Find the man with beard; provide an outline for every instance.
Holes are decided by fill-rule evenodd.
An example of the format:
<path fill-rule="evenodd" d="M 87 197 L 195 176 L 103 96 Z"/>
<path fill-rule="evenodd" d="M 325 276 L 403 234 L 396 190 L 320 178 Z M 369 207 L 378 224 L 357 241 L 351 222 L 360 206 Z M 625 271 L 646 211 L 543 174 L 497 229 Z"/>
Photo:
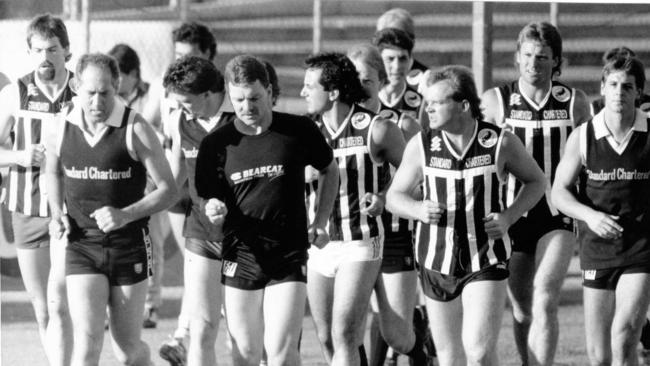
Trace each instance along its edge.
<path fill-rule="evenodd" d="M 39 329 L 40 337 L 51 365 L 67 365 L 70 360 L 72 341 L 70 321 L 65 296 L 63 258 L 54 255 L 59 252 L 54 247 L 66 244 L 60 241 L 52 241 L 51 249 L 48 227 L 50 213 L 45 193 L 41 187 L 41 167 L 44 163 L 45 143 L 53 126 L 54 116 L 74 95 L 68 84 L 72 74 L 64 65 L 70 58 L 68 33 L 62 19 L 47 14 L 38 16 L 31 21 L 27 29 L 28 52 L 35 69 L 0 91 L 0 167 L 10 167 L 6 186 L 7 192 L 4 203 L 10 211 L 18 260 L 25 287 L 31 299 Z M 9 141 L 11 148 L 6 147 Z"/>

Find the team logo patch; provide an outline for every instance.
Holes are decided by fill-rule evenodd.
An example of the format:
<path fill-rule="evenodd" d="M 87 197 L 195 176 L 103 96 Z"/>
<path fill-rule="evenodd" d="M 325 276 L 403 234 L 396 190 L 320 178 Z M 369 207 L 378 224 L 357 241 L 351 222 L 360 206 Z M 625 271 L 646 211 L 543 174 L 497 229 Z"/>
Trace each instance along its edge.
<path fill-rule="evenodd" d="M 134 272 L 137 274 L 141 274 L 143 270 L 143 264 L 141 263 L 138 263 L 134 264 Z"/>
<path fill-rule="evenodd" d="M 404 264 L 407 266 L 411 266 L 413 261 L 412 258 L 413 257 L 408 256 L 406 257 L 404 257 Z"/>
<path fill-rule="evenodd" d="M 571 96 L 570 92 L 567 88 L 563 86 L 558 85 L 553 87 L 551 92 L 554 98 L 559 101 L 561 102 L 565 102 L 569 100 Z"/>
<path fill-rule="evenodd" d="M 418 93 L 411 90 L 407 90 L 404 95 L 404 99 L 406 104 L 411 107 L 416 108 L 420 106 L 422 102 L 422 98 L 421 97 Z"/>
<path fill-rule="evenodd" d="M 517 93 L 514 93 L 510 95 L 509 105 L 511 106 L 516 105 L 521 105 L 521 95 Z"/>
<path fill-rule="evenodd" d="M 501 263 L 497 263 L 495 267 L 498 269 L 502 269 L 505 270 L 507 268 L 505 263 L 499 262 Z"/>
<path fill-rule="evenodd" d="M 39 91 L 37 86 L 33 83 L 30 83 L 28 86 L 28 95 L 31 96 L 37 96 L 39 95 Z"/>
<path fill-rule="evenodd" d="M 409 85 L 417 85 L 421 82 L 423 73 L 422 74 L 422 70 L 414 69 L 410 71 L 409 72 L 406 77 L 406 80 Z"/>
<path fill-rule="evenodd" d="M 478 132 L 477 138 L 480 145 L 486 148 L 494 147 L 493 146 L 497 144 L 498 137 L 497 133 L 493 130 L 489 129 L 483 129 Z"/>
<path fill-rule="evenodd" d="M 368 113 L 360 112 L 356 112 L 351 118 L 351 122 L 353 127 L 360 130 L 365 129 L 370 124 L 371 118 L 369 114 Z"/>
<path fill-rule="evenodd" d="M 301 272 L 301 274 L 304 276 L 308 275 L 307 274 L 307 269 L 306 265 L 302 265 L 300 266 Z"/>
<path fill-rule="evenodd" d="M 443 150 L 442 149 L 441 146 L 441 139 L 439 136 L 435 136 L 431 139 L 430 150 L 430 151 L 434 152 Z"/>
<path fill-rule="evenodd" d="M 224 260 L 223 263 L 222 270 L 222 274 L 225 276 L 230 277 L 234 277 L 236 271 L 237 265 L 237 263 L 235 262 L 228 261 Z"/>
<path fill-rule="evenodd" d="M 597 270 L 584 270 L 582 271 L 583 275 L 583 280 L 595 280 L 596 278 Z"/>
<path fill-rule="evenodd" d="M 380 111 L 379 115 L 380 117 L 391 121 L 395 123 L 399 122 L 398 121 L 398 115 L 395 111 L 386 109 L 381 111 Z"/>

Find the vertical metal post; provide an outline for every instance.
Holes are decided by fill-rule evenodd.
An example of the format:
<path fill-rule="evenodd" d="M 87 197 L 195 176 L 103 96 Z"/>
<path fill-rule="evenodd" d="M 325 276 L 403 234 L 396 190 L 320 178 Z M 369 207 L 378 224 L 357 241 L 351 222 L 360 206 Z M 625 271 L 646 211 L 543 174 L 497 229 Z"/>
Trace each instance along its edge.
<path fill-rule="evenodd" d="M 185 22 L 188 20 L 189 14 L 189 0 L 178 0 L 178 4 L 179 18 L 181 22 Z"/>
<path fill-rule="evenodd" d="M 91 35 L 90 31 L 91 11 L 91 0 L 82 0 L 81 5 L 81 17 L 83 37 L 83 52 L 88 53 L 90 49 L 90 41 Z"/>
<path fill-rule="evenodd" d="M 550 5 L 550 23 L 556 27 L 558 27 L 559 21 L 559 4 L 555 2 L 551 2 Z"/>
<path fill-rule="evenodd" d="M 322 48 L 322 5 L 321 0 L 314 0 L 313 5 L 313 53 L 315 54 L 320 52 Z"/>
<path fill-rule="evenodd" d="M 492 12 L 493 4 L 489 2 L 475 1 L 473 5 L 472 40 L 472 67 L 477 89 L 479 94 L 487 88 L 491 87 L 492 81 Z"/>

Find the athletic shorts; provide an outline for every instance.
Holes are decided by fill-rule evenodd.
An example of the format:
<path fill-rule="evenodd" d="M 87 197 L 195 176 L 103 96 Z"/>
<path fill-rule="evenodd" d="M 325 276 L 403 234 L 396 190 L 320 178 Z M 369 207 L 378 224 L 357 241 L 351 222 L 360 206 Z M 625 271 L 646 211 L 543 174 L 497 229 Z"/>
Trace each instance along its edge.
<path fill-rule="evenodd" d="M 607 290 L 615 290 L 620 278 L 623 274 L 646 273 L 650 273 L 650 264 L 637 264 L 628 266 L 603 269 L 582 270 L 583 286 L 584 287 Z"/>
<path fill-rule="evenodd" d="M 14 241 L 18 249 L 35 249 L 49 246 L 50 237 L 49 234 L 49 223 L 52 218 L 46 217 L 37 217 L 24 215 L 16 212 L 12 212 L 12 228 L 14 235 Z"/>
<path fill-rule="evenodd" d="M 120 230 L 116 232 L 104 233 L 98 230 L 86 230 L 78 235 L 71 235 L 66 250 L 66 275 L 95 274 L 101 274 L 107 276 L 110 286 L 119 286 L 136 284 L 146 279 L 153 274 L 152 265 L 152 245 L 147 228 L 139 228 Z"/>
<path fill-rule="evenodd" d="M 375 237 L 366 240 L 344 241 L 331 241 L 322 248 L 318 248 L 312 245 L 309 250 L 308 268 L 326 277 L 334 278 L 341 264 L 352 262 L 374 261 L 382 259 L 383 245 L 383 237 Z"/>
<path fill-rule="evenodd" d="M 381 269 L 381 273 L 391 273 L 406 272 L 415 270 L 414 250 L 414 246 L 412 237 L 409 232 L 408 236 L 403 235 L 395 236 L 387 235 L 384 241 L 383 254 Z"/>
<path fill-rule="evenodd" d="M 185 238 L 185 249 L 197 255 L 213 260 L 222 260 L 222 242 L 210 241 L 201 239 L 191 238 Z"/>
<path fill-rule="evenodd" d="M 551 212 L 544 196 L 535 207 L 529 211 L 526 217 L 522 217 L 510 227 L 509 233 L 512 243 L 512 250 L 516 252 L 521 252 L 534 255 L 536 251 L 538 241 L 546 234 L 555 230 L 562 230 L 573 231 L 573 219 L 560 213 L 554 217 Z"/>
<path fill-rule="evenodd" d="M 240 245 L 234 247 L 226 252 L 224 252 L 224 258 L 222 262 L 222 271 L 221 282 L 226 286 L 232 287 L 244 290 L 259 290 L 276 284 L 288 282 L 307 282 L 307 272 L 306 267 L 307 255 L 306 251 L 290 253 L 285 256 L 280 256 L 272 258 L 267 255 L 262 255 L 254 253 L 246 246 Z"/>
<path fill-rule="evenodd" d="M 508 278 L 509 274 L 506 263 L 502 262 L 487 267 L 475 272 L 467 273 L 459 277 L 452 275 L 445 275 L 438 272 L 422 268 L 420 270 L 420 277 L 424 294 L 428 297 L 434 300 L 444 302 L 451 301 L 461 295 L 464 288 L 468 283 L 479 281 L 500 281 Z"/>

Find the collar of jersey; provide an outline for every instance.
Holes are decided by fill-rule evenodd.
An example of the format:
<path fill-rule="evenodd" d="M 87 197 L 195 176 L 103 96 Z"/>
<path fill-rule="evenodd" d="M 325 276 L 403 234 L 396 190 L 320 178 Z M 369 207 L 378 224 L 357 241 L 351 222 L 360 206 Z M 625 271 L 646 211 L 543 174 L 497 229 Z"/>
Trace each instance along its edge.
<path fill-rule="evenodd" d="M 518 79 L 518 87 L 520 94 L 528 104 L 537 110 L 539 110 L 545 106 L 548 101 L 551 94 L 552 88 L 552 82 L 550 82 L 550 86 L 548 91 L 544 98 L 543 99 L 539 104 L 536 103 L 525 94 L 521 86 L 521 79 L 522 78 Z"/>
<path fill-rule="evenodd" d="M 116 97 L 114 100 L 114 106 L 112 111 L 108 118 L 104 122 L 107 126 L 116 127 L 120 127 L 122 123 L 122 117 L 124 113 L 125 108 L 124 102 Z M 83 126 L 82 109 L 79 102 L 79 97 L 72 98 L 73 108 L 69 115 L 68 120 L 72 123 L 82 128 Z"/>
<path fill-rule="evenodd" d="M 604 108 L 593 118 L 594 134 L 596 139 L 600 139 L 604 137 L 611 136 L 611 132 L 609 130 L 606 126 L 604 116 Z M 644 132 L 648 131 L 647 119 L 647 115 L 640 110 L 638 108 L 635 113 L 635 119 L 631 131 Z"/>

